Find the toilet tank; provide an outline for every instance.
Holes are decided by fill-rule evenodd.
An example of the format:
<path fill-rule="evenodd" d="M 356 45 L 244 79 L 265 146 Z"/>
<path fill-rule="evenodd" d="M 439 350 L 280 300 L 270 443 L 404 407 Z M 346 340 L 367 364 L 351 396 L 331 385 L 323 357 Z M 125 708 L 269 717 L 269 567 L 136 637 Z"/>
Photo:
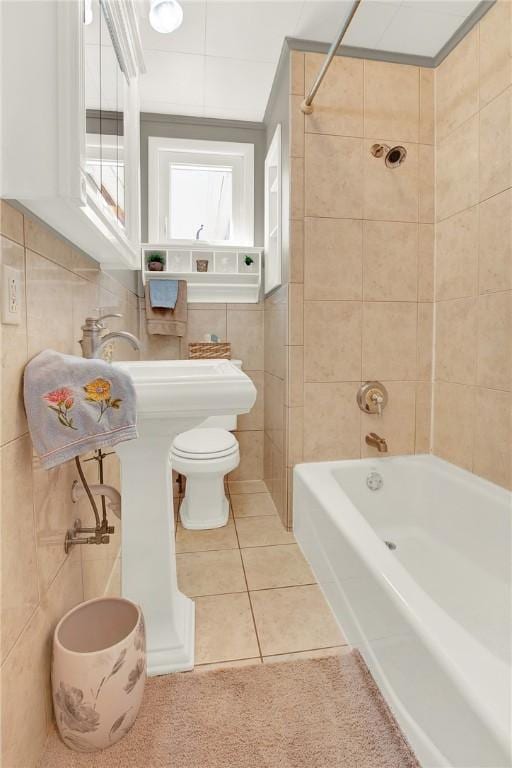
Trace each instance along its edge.
<path fill-rule="evenodd" d="M 237 424 L 237 415 L 230 415 L 228 416 L 214 416 L 210 417 L 200 424 L 198 428 L 222 428 L 231 431 L 236 430 Z M 230 362 L 241 369 L 242 367 L 242 361 L 233 359 Z"/>

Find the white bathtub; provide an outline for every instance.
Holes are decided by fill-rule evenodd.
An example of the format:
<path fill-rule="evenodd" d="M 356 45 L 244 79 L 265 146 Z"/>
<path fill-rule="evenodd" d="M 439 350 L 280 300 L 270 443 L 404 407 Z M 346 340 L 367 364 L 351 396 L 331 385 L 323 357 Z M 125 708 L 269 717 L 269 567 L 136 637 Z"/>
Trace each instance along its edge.
<path fill-rule="evenodd" d="M 298 465 L 294 473 L 294 533 L 351 645 L 359 648 L 424 768 L 431 766 L 454 766 L 458 768 L 509 768 L 511 764 L 511 549 L 512 495 L 505 490 L 432 456 L 411 456 Z M 379 490 L 370 490 L 366 480 L 372 471 L 380 474 L 384 483 Z M 385 545 L 385 540 L 397 544 L 394 552 Z"/>

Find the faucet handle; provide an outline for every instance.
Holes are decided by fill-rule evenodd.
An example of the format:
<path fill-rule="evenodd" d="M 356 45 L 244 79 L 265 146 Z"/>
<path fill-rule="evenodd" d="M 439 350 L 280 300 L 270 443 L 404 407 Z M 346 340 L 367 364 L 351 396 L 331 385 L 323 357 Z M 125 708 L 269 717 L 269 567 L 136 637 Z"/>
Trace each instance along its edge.
<path fill-rule="evenodd" d="M 361 385 L 357 393 L 357 401 L 361 410 L 366 413 L 382 415 L 383 410 L 387 404 L 388 398 L 388 394 L 386 389 L 382 383 L 377 381 L 368 381 Z"/>
<path fill-rule="evenodd" d="M 121 318 L 123 316 L 118 313 L 109 314 L 101 315 L 98 317 L 93 317 L 89 316 L 85 318 L 85 323 L 82 327 L 82 330 L 93 332 L 96 331 L 104 330 L 105 326 L 102 321 L 108 318 L 113 317 Z"/>
<path fill-rule="evenodd" d="M 108 313 L 104 314 L 100 314 L 98 318 L 94 319 L 100 328 L 104 329 L 105 327 L 103 321 L 109 318 L 121 318 L 124 316 L 120 313 Z M 97 312 L 101 312 L 101 308 L 98 308 Z"/>
<path fill-rule="evenodd" d="M 374 390 L 370 396 L 371 401 L 373 402 L 377 410 L 378 416 L 382 415 L 382 409 L 384 401 L 384 397 L 378 390 Z"/>
<path fill-rule="evenodd" d="M 114 318 L 114 317 L 118 318 L 122 318 L 124 316 L 120 313 L 110 313 L 99 316 L 97 319 L 98 323 L 105 319 L 110 318 Z"/>

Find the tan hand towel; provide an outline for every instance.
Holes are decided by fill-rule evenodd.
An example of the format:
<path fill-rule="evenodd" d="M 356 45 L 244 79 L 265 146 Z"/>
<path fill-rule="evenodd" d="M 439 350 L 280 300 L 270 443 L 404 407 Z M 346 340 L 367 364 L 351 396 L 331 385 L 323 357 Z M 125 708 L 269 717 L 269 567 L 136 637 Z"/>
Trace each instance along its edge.
<path fill-rule="evenodd" d="M 188 317 L 187 300 L 187 284 L 186 280 L 178 280 L 178 294 L 175 309 L 164 309 L 152 308 L 149 293 L 149 284 L 145 285 L 145 299 L 146 325 L 148 334 L 155 335 L 168 335 L 182 337 L 186 334 L 186 326 Z"/>

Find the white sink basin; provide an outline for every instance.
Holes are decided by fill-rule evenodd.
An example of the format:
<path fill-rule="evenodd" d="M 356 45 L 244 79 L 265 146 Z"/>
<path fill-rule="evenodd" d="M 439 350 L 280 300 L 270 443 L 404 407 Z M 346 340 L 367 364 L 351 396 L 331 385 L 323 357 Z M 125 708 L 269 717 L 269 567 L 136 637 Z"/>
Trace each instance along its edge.
<path fill-rule="evenodd" d="M 177 434 L 198 425 L 210 416 L 241 414 L 249 411 L 255 402 L 256 390 L 252 382 L 242 371 L 227 360 L 192 360 L 188 361 L 129 361 L 112 364 L 132 376 L 137 396 L 137 423 L 139 438 L 115 446 L 121 462 L 122 517 L 122 594 L 140 605 L 146 621 L 148 674 L 161 674 L 194 668 L 194 603 L 178 590 L 176 572 L 174 518 L 169 457 L 172 441 Z"/>
<path fill-rule="evenodd" d="M 168 414 L 177 415 L 181 418 L 190 416 L 201 421 L 208 416 L 216 414 L 228 415 L 248 412 L 253 406 L 256 396 L 256 391 L 252 382 L 242 371 L 228 360 L 166 360 L 162 361 L 129 361 L 112 363 L 129 374 L 133 380 L 137 394 L 137 409 L 139 416 L 150 418 L 159 418 Z"/>

